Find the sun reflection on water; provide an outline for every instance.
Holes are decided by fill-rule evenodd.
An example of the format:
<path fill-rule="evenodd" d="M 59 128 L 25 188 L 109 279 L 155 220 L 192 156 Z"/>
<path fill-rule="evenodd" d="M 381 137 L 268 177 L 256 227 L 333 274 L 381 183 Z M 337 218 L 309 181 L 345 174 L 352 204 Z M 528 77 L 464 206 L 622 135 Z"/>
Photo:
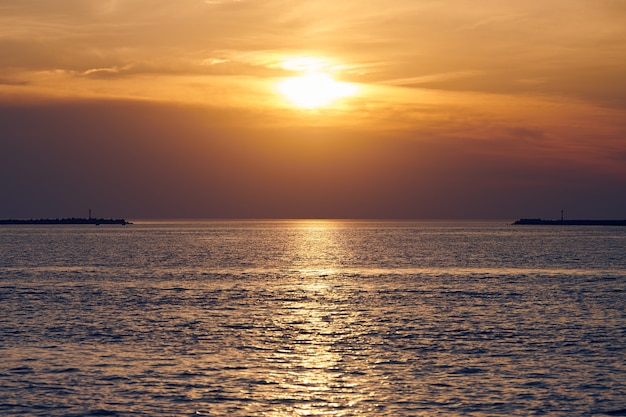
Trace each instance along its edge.
<path fill-rule="evenodd" d="M 301 415 L 336 415 L 341 408 L 358 401 L 360 395 L 344 362 L 344 354 L 341 341 L 349 335 L 347 323 L 340 310 L 321 305 L 312 298 L 311 301 L 286 303 L 287 315 L 284 311 L 276 318 L 276 326 L 289 329 L 283 349 L 274 353 L 274 359 L 280 359 L 283 369 L 271 376 L 277 385 L 273 393 L 274 400 L 283 403 L 285 409 L 268 414 L 274 416 Z M 320 291 L 321 287 L 314 284 L 309 289 L 314 293 Z"/>
<path fill-rule="evenodd" d="M 273 394 L 274 400 L 284 403 L 284 410 L 267 413 L 268 416 L 341 415 L 350 407 L 354 412 L 354 405 L 366 399 L 369 394 L 359 392 L 359 387 L 354 378 L 355 370 L 345 356 L 352 354 L 350 350 L 353 324 L 358 320 L 358 313 L 351 308 L 343 293 L 343 284 L 336 280 L 334 267 L 338 266 L 346 248 L 337 234 L 340 223 L 315 221 L 298 224 L 294 235 L 293 248 L 298 254 L 297 274 L 290 283 L 288 291 L 292 296 L 284 300 L 273 318 L 274 326 L 283 332 L 283 348 L 273 353 L 271 360 L 282 363 L 282 369 L 272 375 L 272 379 L 277 385 Z"/>
<path fill-rule="evenodd" d="M 342 223 L 334 221 L 304 221 L 304 222 L 295 223 L 291 250 L 297 263 L 298 270 L 307 276 L 314 277 L 325 277 L 333 275 L 341 266 L 341 260 L 349 257 L 349 248 L 346 247 L 345 238 L 341 233 Z"/>

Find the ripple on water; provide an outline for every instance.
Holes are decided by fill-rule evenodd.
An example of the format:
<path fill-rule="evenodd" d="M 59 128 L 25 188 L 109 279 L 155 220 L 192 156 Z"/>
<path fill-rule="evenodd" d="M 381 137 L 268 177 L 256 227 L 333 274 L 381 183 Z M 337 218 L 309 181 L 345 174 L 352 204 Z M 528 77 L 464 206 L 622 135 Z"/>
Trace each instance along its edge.
<path fill-rule="evenodd" d="M 321 415 L 430 416 L 625 415 L 626 375 L 624 371 L 626 263 L 623 247 L 608 246 L 602 233 L 564 231 L 561 237 L 543 233 L 539 236 L 501 226 L 493 229 L 369 224 L 361 227 L 271 227 L 255 223 L 245 226 L 162 227 L 72 232 L 66 228 L 53 247 L 42 243 L 40 233 L 19 245 L 39 255 L 20 254 L 22 267 L 2 258 L 0 276 L 0 415 L 76 416 L 93 415 L 175 415 L 250 416 Z M 555 247 L 570 254 L 578 266 L 559 264 Z M 83 245 L 108 256 L 89 258 Z M 589 258 L 587 253 L 606 254 L 611 259 Z M 16 234 L 12 239 L 26 239 L 27 235 Z"/>

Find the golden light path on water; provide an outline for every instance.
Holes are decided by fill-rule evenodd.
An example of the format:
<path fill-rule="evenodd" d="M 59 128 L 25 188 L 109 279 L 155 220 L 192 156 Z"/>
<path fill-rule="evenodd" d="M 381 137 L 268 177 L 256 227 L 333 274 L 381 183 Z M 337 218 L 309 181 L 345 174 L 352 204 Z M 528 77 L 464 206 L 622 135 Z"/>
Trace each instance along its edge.
<path fill-rule="evenodd" d="M 350 337 L 350 329 L 358 314 L 346 307 L 345 303 L 327 303 L 328 298 L 337 300 L 337 294 L 331 294 L 337 289 L 332 280 L 335 267 L 349 249 L 340 239 L 336 239 L 335 222 L 302 222 L 293 237 L 293 251 L 296 261 L 308 266 L 306 272 L 298 276 L 293 284 L 299 295 L 297 300 L 284 300 L 280 309 L 284 314 L 276 315 L 277 327 L 286 329 L 294 326 L 299 330 L 291 337 L 289 343 L 276 354 L 287 366 L 282 373 L 275 373 L 273 377 L 279 388 L 275 394 L 279 400 L 282 392 L 294 392 L 298 394 L 293 406 L 285 412 L 272 412 L 266 415 L 278 417 L 297 415 L 326 415 L 337 414 L 331 410 L 354 406 L 364 400 L 369 394 L 359 392 L 359 387 L 353 383 L 345 383 L 352 380 L 345 367 L 344 360 L 345 351 L 341 348 L 343 340 Z"/>

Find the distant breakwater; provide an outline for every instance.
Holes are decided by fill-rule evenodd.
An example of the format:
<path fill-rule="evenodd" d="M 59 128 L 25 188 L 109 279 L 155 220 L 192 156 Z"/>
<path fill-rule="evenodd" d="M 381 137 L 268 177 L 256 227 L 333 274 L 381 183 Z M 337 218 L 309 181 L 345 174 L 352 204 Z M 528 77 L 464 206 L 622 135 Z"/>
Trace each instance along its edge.
<path fill-rule="evenodd" d="M 0 225 L 122 225 L 133 224 L 124 219 L 82 218 L 64 218 L 62 219 L 31 219 L 27 220 L 19 219 L 0 219 Z"/>
<path fill-rule="evenodd" d="M 512 223 L 515 225 L 571 225 L 594 226 L 626 226 L 626 220 L 555 220 L 533 219 L 527 219 L 523 218 Z"/>

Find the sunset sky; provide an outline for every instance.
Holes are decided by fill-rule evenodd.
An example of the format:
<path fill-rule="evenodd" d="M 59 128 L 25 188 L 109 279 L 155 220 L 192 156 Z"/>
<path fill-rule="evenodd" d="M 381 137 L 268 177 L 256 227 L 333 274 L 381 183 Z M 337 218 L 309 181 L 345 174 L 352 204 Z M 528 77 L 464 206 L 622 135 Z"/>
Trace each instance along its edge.
<path fill-rule="evenodd" d="M 0 0 L 0 218 L 87 216 L 88 207 L 99 217 L 152 218 L 320 218 L 515 219 L 521 217 L 559 218 L 561 209 L 571 218 L 626 218 L 626 0 L 393 0 L 299 0 Z"/>

